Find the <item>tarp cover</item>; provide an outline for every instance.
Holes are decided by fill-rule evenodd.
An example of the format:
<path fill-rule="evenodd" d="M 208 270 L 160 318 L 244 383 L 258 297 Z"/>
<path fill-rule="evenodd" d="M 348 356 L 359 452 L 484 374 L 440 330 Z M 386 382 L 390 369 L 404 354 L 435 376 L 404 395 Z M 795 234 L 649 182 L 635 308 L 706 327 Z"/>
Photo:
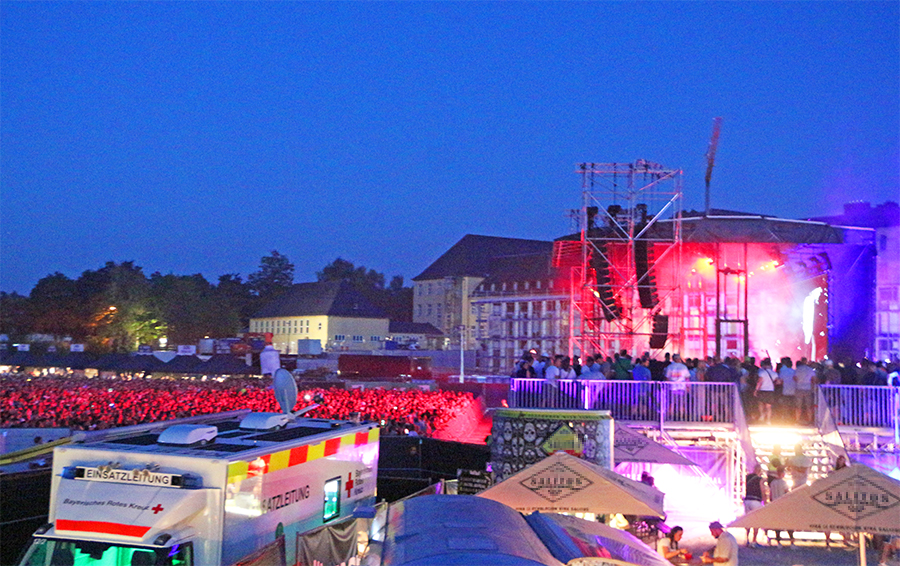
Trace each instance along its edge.
<path fill-rule="evenodd" d="M 629 533 L 594 521 L 590 521 L 571 516 L 550 513 L 546 514 L 536 512 L 525 518 L 558 560 L 570 564 L 574 559 L 587 557 L 613 559 L 606 563 L 630 564 L 641 566 L 671 566 L 669 562 L 661 558 L 656 551 Z M 600 564 L 604 561 L 593 561 L 592 564 Z"/>
<path fill-rule="evenodd" d="M 432 495 L 412 498 L 393 504 L 389 510 L 382 562 L 384 566 L 563 566 L 552 555 L 521 515 L 504 505 L 474 496 L 456 495 Z"/>
<path fill-rule="evenodd" d="M 658 490 L 564 452 L 557 452 L 479 494 L 478 496 L 500 502 L 521 512 L 530 513 L 534 511 L 575 513 L 580 512 L 600 514 L 619 513 L 631 515 L 664 517 L 663 500 L 665 495 Z"/>
<path fill-rule="evenodd" d="M 299 563 L 304 565 L 337 566 L 349 563 L 351 559 L 357 556 L 357 546 L 358 528 L 357 518 L 326 526 L 298 536 Z"/>

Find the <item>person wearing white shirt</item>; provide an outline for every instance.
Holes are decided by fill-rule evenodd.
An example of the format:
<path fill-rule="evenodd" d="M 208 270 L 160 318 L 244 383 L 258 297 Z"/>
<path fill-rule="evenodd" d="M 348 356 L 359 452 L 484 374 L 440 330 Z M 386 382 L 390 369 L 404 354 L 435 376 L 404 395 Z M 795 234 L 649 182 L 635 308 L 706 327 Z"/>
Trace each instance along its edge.
<path fill-rule="evenodd" d="M 712 536 L 717 539 L 717 543 L 712 555 L 708 551 L 703 554 L 701 559 L 703 564 L 722 564 L 726 566 L 738 566 L 738 544 L 734 536 L 724 530 L 723 526 L 719 521 L 715 521 L 709 525 L 709 529 Z"/>
<path fill-rule="evenodd" d="M 563 355 L 556 355 L 545 369 L 544 376 L 543 407 L 555 407 L 558 399 L 558 382 L 561 376 L 560 367 Z"/>

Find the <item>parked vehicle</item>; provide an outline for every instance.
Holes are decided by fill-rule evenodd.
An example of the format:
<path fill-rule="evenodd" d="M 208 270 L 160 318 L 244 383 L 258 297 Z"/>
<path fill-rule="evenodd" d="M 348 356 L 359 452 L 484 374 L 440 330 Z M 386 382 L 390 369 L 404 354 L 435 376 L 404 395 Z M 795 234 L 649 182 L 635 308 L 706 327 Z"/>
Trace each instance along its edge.
<path fill-rule="evenodd" d="M 147 564 L 173 566 L 258 563 L 294 564 L 298 534 L 347 519 L 374 504 L 377 471 L 379 430 L 376 426 L 322 419 L 295 418 L 286 414 L 242 412 L 210 417 L 202 423 L 196 418 L 108 431 L 103 438 L 78 441 L 54 449 L 49 522 L 36 531 L 21 560 L 21 566 Z"/>

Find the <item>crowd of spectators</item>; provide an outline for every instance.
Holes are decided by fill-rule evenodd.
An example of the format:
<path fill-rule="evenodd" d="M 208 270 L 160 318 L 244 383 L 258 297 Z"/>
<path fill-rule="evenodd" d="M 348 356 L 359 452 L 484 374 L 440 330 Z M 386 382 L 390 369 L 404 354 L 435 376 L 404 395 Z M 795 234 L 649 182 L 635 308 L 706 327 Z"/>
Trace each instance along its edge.
<path fill-rule="evenodd" d="M 593 380 L 653 381 L 683 384 L 694 382 L 719 383 L 734 383 L 738 386 L 748 421 L 761 423 L 810 424 L 815 418 L 815 386 L 824 384 L 833 385 L 900 386 L 900 367 L 897 363 L 865 360 L 855 363 L 848 360 L 836 363 L 828 359 L 817 362 L 802 358 L 796 362 L 787 356 L 775 363 L 769 357 L 758 362 L 753 356 L 742 359 L 735 357 L 682 358 L 677 354 L 666 353 L 662 359 L 653 359 L 648 352 L 635 359 L 625 349 L 611 356 L 597 355 L 586 356 L 583 361 L 578 357 L 539 355 L 537 351 L 531 350 L 523 353 L 512 372 L 513 377 L 542 379 L 551 385 L 562 379 Z M 676 387 L 675 391 L 684 391 L 686 386 Z"/>
<path fill-rule="evenodd" d="M 0 428 L 21 427 L 63 427 L 79 430 L 104 429 L 241 409 L 266 412 L 280 412 L 271 389 L 271 379 L 229 378 L 224 380 L 152 379 L 113 379 L 66 376 L 33 377 L 26 374 L 0 375 Z M 430 435 L 466 409 L 474 401 L 471 393 L 409 389 L 344 389 L 335 387 L 301 390 L 295 410 L 318 402 L 318 407 L 304 414 L 308 417 L 379 422 L 388 434 L 405 434 Z"/>

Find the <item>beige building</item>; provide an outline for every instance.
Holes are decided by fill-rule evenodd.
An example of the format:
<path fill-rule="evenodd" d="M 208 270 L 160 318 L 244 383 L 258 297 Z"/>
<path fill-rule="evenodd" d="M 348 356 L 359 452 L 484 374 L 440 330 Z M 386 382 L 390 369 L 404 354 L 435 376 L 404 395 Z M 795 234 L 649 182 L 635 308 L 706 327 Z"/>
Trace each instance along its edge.
<path fill-rule="evenodd" d="M 477 370 L 494 373 L 506 373 L 525 349 L 535 348 L 552 353 L 564 353 L 568 347 L 568 293 L 554 284 L 555 272 L 550 266 L 553 242 L 472 235 L 466 235 L 414 279 L 413 321 L 432 324 L 444 333 L 452 349 L 458 349 L 462 340 L 464 350 L 475 350 Z"/>
<path fill-rule="evenodd" d="M 295 285 L 286 293 L 257 312 L 250 320 L 249 331 L 262 333 L 271 332 L 273 336 L 273 346 L 283 354 L 295 354 L 298 350 L 298 340 L 310 339 L 319 341 L 323 349 L 330 351 L 355 350 L 374 350 L 383 348 L 389 333 L 389 320 L 386 314 L 372 304 L 349 284 L 342 282 L 304 283 Z"/>

